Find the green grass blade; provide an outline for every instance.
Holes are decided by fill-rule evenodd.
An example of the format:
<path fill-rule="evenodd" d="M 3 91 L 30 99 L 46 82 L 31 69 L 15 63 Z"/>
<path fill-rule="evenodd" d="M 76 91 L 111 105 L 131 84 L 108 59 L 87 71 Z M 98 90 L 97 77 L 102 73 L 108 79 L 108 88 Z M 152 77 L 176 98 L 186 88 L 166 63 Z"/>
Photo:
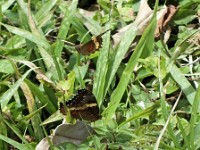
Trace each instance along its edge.
<path fill-rule="evenodd" d="M 25 82 L 23 82 L 20 87 L 21 87 L 21 88 L 26 99 L 26 101 L 29 113 L 31 113 L 37 110 L 37 107 L 36 102 L 37 96 L 36 99 L 33 95 L 31 90 Z M 36 114 L 32 116 L 31 121 L 32 126 L 34 130 L 34 137 L 36 141 L 40 141 L 44 136 L 41 126 L 39 126 L 37 125 L 41 123 L 40 114 L 36 113 Z"/>
<path fill-rule="evenodd" d="M 49 43 L 45 40 L 37 36 L 36 36 L 33 34 L 27 31 L 26 30 L 11 26 L 6 24 L 0 23 L 1 25 L 5 27 L 8 31 L 14 34 L 18 35 L 31 41 L 35 43 L 39 46 L 44 48 L 47 49 L 50 47 Z"/>
<path fill-rule="evenodd" d="M 35 115 L 42 111 L 42 109 L 46 107 L 47 105 L 48 104 L 45 105 L 34 111 L 25 116 L 21 119 L 19 121 L 23 120 L 28 121 L 29 120 Z"/>
<path fill-rule="evenodd" d="M 6 125 L 4 122 L 4 121 L 1 111 L 0 113 L 0 135 L 7 136 L 8 132 Z M 2 140 L 0 140 L 0 149 L 4 150 L 5 148 L 5 150 L 8 149 L 8 144 Z"/>
<path fill-rule="evenodd" d="M 103 101 L 104 95 L 104 91 L 106 79 L 107 70 L 108 66 L 108 57 L 110 45 L 110 32 L 105 35 L 105 38 L 103 38 L 103 42 L 102 47 L 100 50 L 100 52 L 97 63 L 97 67 L 95 75 L 94 83 L 93 88 L 93 92 L 97 99 L 97 101 L 99 105 L 100 106 Z"/>
<path fill-rule="evenodd" d="M 107 92 L 110 85 L 118 68 L 119 68 L 120 64 L 129 48 L 132 42 L 136 36 L 137 32 L 137 28 L 134 26 L 128 30 L 124 35 L 122 39 L 117 48 L 116 50 L 115 48 L 115 53 L 109 58 L 108 71 L 106 77 L 106 81 L 107 81 L 105 86 L 105 90 L 104 92 L 106 95 L 106 91 Z"/>
<path fill-rule="evenodd" d="M 36 20 L 34 15 L 31 11 L 30 8 L 31 10 L 30 6 L 27 5 L 24 1 L 20 0 L 18 0 L 19 5 L 24 14 L 24 16 L 28 18 L 28 20 L 27 24 L 28 24 L 30 29 L 31 29 L 33 35 L 34 35 L 39 38 L 37 39 L 42 39 L 47 43 L 46 39 L 42 30 L 38 25 L 37 20 Z M 36 43 L 38 45 L 38 49 L 36 49 L 40 54 L 41 55 L 48 70 L 51 69 L 52 71 L 55 67 L 53 66 L 55 66 L 53 62 L 53 60 L 51 56 L 49 51 L 46 50 L 49 50 L 45 47 L 42 47 Z M 50 45 L 47 46 L 50 48 Z M 51 14 L 50 12 L 49 14 Z"/>
<path fill-rule="evenodd" d="M 154 38 L 154 33 L 156 25 L 156 20 L 155 15 L 154 17 L 149 25 L 144 32 L 138 44 L 130 58 L 129 62 L 128 62 L 126 67 L 123 72 L 118 85 L 117 87 L 112 94 L 111 97 L 109 106 L 107 107 L 103 113 L 104 115 L 107 114 L 106 118 L 109 120 L 113 116 L 115 111 L 117 108 L 124 93 L 134 69 L 135 66 L 138 61 L 139 58 L 143 51 L 146 44 L 150 44 L 149 43 L 148 41 L 152 38 Z M 133 41 L 129 42 L 130 43 Z"/>
<path fill-rule="evenodd" d="M 195 149 L 195 144 L 194 146 L 195 142 L 195 138 L 194 140 L 195 134 L 194 130 L 197 122 L 197 116 L 199 115 L 197 115 L 199 111 L 197 110 L 199 110 L 200 100 L 199 101 L 200 95 L 200 86 L 198 86 L 198 88 L 196 92 L 196 94 L 194 98 L 194 100 L 192 106 L 192 110 L 190 122 L 190 135 L 191 149 Z"/>
<path fill-rule="evenodd" d="M 37 86 L 30 81 L 28 80 L 25 81 L 27 85 L 28 85 L 32 92 L 34 96 L 38 96 L 37 97 L 40 101 L 42 104 L 43 105 L 45 105 L 47 102 L 47 106 L 45 108 L 50 114 L 54 113 L 57 109 L 56 108 L 52 102 L 48 99 L 48 97 L 41 92 L 38 86 Z"/>
<path fill-rule="evenodd" d="M 59 39 L 65 39 L 65 38 L 67 34 L 71 24 L 71 20 L 73 19 L 73 15 L 74 15 L 77 5 L 78 1 L 76 0 L 74 0 L 70 6 L 70 7 L 66 9 L 64 17 L 61 23 L 61 25 L 58 33 L 58 37 L 56 41 L 55 46 L 53 53 L 53 58 L 57 72 L 60 80 L 63 80 L 64 78 L 64 76 L 61 70 L 62 70 L 61 65 L 59 65 L 59 63 L 56 58 L 57 57 L 61 58 L 61 53 L 64 46 L 64 41 Z"/>
<path fill-rule="evenodd" d="M 12 122 L 13 123 L 8 122 L 7 120 L 3 119 L 3 120 L 8 127 L 21 139 L 23 143 L 28 144 L 28 141 L 24 138 L 22 133 L 20 133 L 19 128 L 18 130 L 17 125 Z"/>
<path fill-rule="evenodd" d="M 11 145 L 16 148 L 20 150 L 32 150 L 34 149 L 30 148 L 27 146 L 23 144 L 21 144 L 17 142 L 16 141 L 9 138 L 5 136 L 0 134 L 0 139 L 3 140 Z"/>
<path fill-rule="evenodd" d="M 0 23 L 1 24 L 9 31 L 12 33 L 13 33 L 27 39 L 37 44 L 39 48 L 40 53 L 42 56 L 47 67 L 47 68 L 52 69 L 52 66 L 54 66 L 52 58 L 46 50 L 46 48 L 47 50 L 50 46 L 47 41 L 42 38 L 39 37 L 23 29 L 18 28 L 8 25 Z"/>
<path fill-rule="evenodd" d="M 149 116 L 156 110 L 160 107 L 160 103 L 158 100 L 155 104 L 154 102 L 154 105 L 149 107 L 144 110 L 143 110 L 140 112 L 136 114 L 124 122 L 119 125 L 118 128 L 122 127 L 122 126 L 131 121 L 136 119 L 145 117 Z"/>
<path fill-rule="evenodd" d="M 190 145 L 190 140 L 185 131 L 181 122 L 181 119 L 178 117 L 176 117 L 177 119 L 178 126 L 180 130 L 184 140 L 184 145 L 188 148 L 186 149 L 191 150 Z"/>
<path fill-rule="evenodd" d="M 56 5 L 58 1 L 59 0 L 52 0 L 50 1 L 44 2 L 42 6 L 38 12 L 36 13 L 35 17 L 38 23 L 38 24 L 40 27 L 44 24 L 49 20 L 52 18 L 48 17 L 47 16 L 51 15 L 50 16 L 54 15 L 51 13 L 51 11 Z M 47 20 L 46 18 L 47 18 L 49 19 Z"/>
<path fill-rule="evenodd" d="M 78 2 L 78 0 L 74 0 L 74 2 L 73 0 L 69 8 L 66 9 L 65 14 L 60 27 L 58 34 L 58 39 L 57 39 L 55 47 L 54 52 L 55 57 L 59 57 L 60 59 L 61 55 L 61 52 L 63 48 L 64 44 L 64 41 L 59 40 L 61 39 L 65 39 L 66 36 L 68 32 L 69 28 L 71 24 L 71 20 L 72 20 L 75 13 Z"/>
<path fill-rule="evenodd" d="M 160 85 L 160 95 L 161 105 L 162 115 L 166 123 L 167 121 L 167 120 L 170 114 L 169 115 L 168 110 L 165 97 L 163 90 L 164 91 L 162 79 L 161 78 L 159 79 Z M 180 148 L 180 146 L 175 134 L 173 131 L 172 127 L 172 123 L 169 121 L 167 128 L 168 133 L 170 137 L 174 143 L 174 145 L 178 148 Z M 161 132 L 162 134 L 162 131 Z"/>
<path fill-rule="evenodd" d="M 104 32 L 100 29 L 102 29 L 98 22 L 88 17 L 86 17 L 81 14 L 78 14 L 77 12 L 77 18 L 79 18 L 87 28 L 90 32 L 91 33 L 94 35 L 98 35 L 102 32 Z"/>
<path fill-rule="evenodd" d="M 7 42 L 5 46 L 7 49 L 10 49 L 22 47 L 25 43 L 25 39 L 23 37 L 16 35 L 15 35 L 11 37 Z"/>
<path fill-rule="evenodd" d="M 160 65 L 160 61 L 158 62 L 159 66 L 158 68 L 159 70 L 159 89 L 161 104 L 161 109 L 162 115 L 166 123 L 167 121 L 168 123 L 167 127 L 167 131 L 169 132 L 167 132 L 172 140 L 175 146 L 176 147 L 180 149 L 180 145 L 174 132 L 172 126 L 172 122 L 171 124 L 170 120 L 168 121 L 168 118 L 170 115 L 168 111 L 168 107 L 167 107 L 168 105 L 166 101 L 166 96 L 164 92 L 165 90 L 163 86 L 163 79 L 161 73 L 161 69 L 162 69 Z M 158 149 L 158 142 L 157 144 L 158 140 L 156 143 L 156 145 L 155 149 Z M 163 134 L 163 131 L 161 131 L 161 134 Z M 159 58 L 160 56 L 160 51 L 159 53 Z"/>
<path fill-rule="evenodd" d="M 170 69 L 170 73 L 171 75 L 178 84 L 185 95 L 190 104 L 193 104 L 194 99 L 196 92 L 192 85 L 190 83 L 184 76 L 180 71 L 175 65 L 172 65 Z M 200 109 L 199 110 L 200 112 Z"/>
<path fill-rule="evenodd" d="M 11 98 L 18 89 L 21 84 L 22 84 L 24 80 L 27 76 L 33 69 L 29 69 L 26 73 L 23 74 L 21 78 L 10 87 L 0 98 L 0 103 L 2 108 L 3 108 L 7 105 Z"/>
<path fill-rule="evenodd" d="M 1 6 L 2 11 L 3 13 L 12 5 L 14 5 L 12 4 L 16 1 L 14 0 L 6 0 L 8 1 L 4 1 L 4 2 Z"/>
<path fill-rule="evenodd" d="M 83 43 L 88 41 L 92 39 L 88 36 L 85 36 L 88 31 L 89 30 L 86 30 L 83 24 L 79 18 L 75 16 L 74 15 L 75 19 L 71 20 L 73 22 L 71 22 L 73 26 L 77 32 L 77 33 L 79 36 L 80 37 L 84 37 L 83 41 L 80 42 L 84 42 Z"/>

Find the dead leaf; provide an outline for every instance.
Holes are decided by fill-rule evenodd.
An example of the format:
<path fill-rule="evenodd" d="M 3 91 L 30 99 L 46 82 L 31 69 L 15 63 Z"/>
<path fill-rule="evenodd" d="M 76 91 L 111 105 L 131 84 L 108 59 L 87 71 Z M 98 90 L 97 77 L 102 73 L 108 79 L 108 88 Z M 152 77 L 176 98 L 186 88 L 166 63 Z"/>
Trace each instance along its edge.
<path fill-rule="evenodd" d="M 81 121 L 77 121 L 76 124 L 62 124 L 57 127 L 54 132 L 52 136 L 49 136 L 50 139 L 53 144 L 54 145 L 58 145 L 65 142 L 69 142 L 74 144 L 77 145 L 81 144 L 87 137 L 93 134 L 95 134 L 95 132 L 93 128 L 85 123 L 86 122 Z M 49 145 L 47 138 L 45 138 L 40 141 L 40 143 L 36 146 L 36 150 L 48 150 L 50 146 Z"/>
<path fill-rule="evenodd" d="M 137 27 L 137 35 L 142 35 L 146 28 L 149 24 L 153 15 L 153 12 L 149 6 L 146 0 L 141 0 L 141 3 L 138 14 L 134 22 L 118 30 L 118 33 L 114 34 L 112 37 L 113 43 L 113 47 L 116 47 L 121 40 L 121 39 L 126 31 L 135 26 L 136 29 Z M 155 32 L 155 37 L 159 37 L 160 36 L 160 32 L 165 32 L 163 31 L 168 30 L 167 34 L 165 40 L 166 40 L 169 38 L 170 34 L 170 30 L 167 25 L 175 14 L 177 10 L 176 6 L 170 5 L 167 7 L 168 6 L 163 6 L 157 13 L 157 26 Z M 135 41 L 133 43 L 135 46 L 139 40 Z M 131 47 L 133 48 L 133 44 Z"/>
<path fill-rule="evenodd" d="M 127 30 L 128 30 L 134 26 L 137 28 L 137 35 L 142 35 L 142 34 L 149 23 L 151 19 L 152 16 L 151 16 L 153 12 L 149 6 L 146 0 L 141 0 L 141 2 L 138 14 L 134 22 L 118 30 L 118 33 L 114 34 L 112 37 L 113 43 L 113 47 L 116 47 L 121 40 L 121 39 Z M 137 43 L 137 41 L 134 41 L 133 44 Z M 133 47 L 133 46 L 134 45 L 130 46 Z"/>
<path fill-rule="evenodd" d="M 144 31 L 148 25 L 152 17 L 153 13 L 153 12 L 149 6 L 146 0 L 141 0 L 140 6 L 137 17 L 136 17 L 135 21 L 138 26 L 138 34 L 136 35 L 142 35 Z"/>
<path fill-rule="evenodd" d="M 50 146 L 48 142 L 48 138 L 51 140 L 52 138 L 52 136 L 48 136 L 50 137 L 43 138 L 38 144 L 36 147 L 36 150 L 49 150 Z"/>
<path fill-rule="evenodd" d="M 167 26 L 167 25 L 172 18 L 175 14 L 177 12 L 177 8 L 175 6 L 171 5 L 170 5 L 166 8 L 168 8 L 168 11 L 166 19 L 164 21 L 163 25 L 164 27 Z"/>
<path fill-rule="evenodd" d="M 53 138 L 52 137 L 53 144 L 57 145 L 58 144 L 65 142 L 70 142 L 74 144 L 78 145 L 83 141 L 89 136 L 95 133 L 95 132 L 92 127 L 86 124 L 85 122 L 81 121 L 77 121 L 76 124 L 62 124 L 58 126 L 55 130 Z"/>
<path fill-rule="evenodd" d="M 171 34 L 171 28 L 170 27 L 168 28 L 167 29 L 164 35 L 164 40 L 163 38 L 165 44 L 169 39 Z"/>
<path fill-rule="evenodd" d="M 53 81 L 50 80 L 42 71 L 43 70 L 41 70 L 33 63 L 29 61 L 23 60 L 16 60 L 16 61 L 25 65 L 29 67 L 30 68 L 35 68 L 33 71 L 37 74 L 36 77 L 40 82 L 44 82 L 51 85 L 52 83 L 53 85 Z"/>
<path fill-rule="evenodd" d="M 157 24 L 155 32 L 155 37 L 157 37 L 161 34 L 159 33 L 162 32 L 163 28 L 163 23 L 165 18 L 165 14 L 167 14 L 167 10 L 168 10 L 166 6 L 162 6 L 164 7 L 158 11 L 157 16 Z"/>
<path fill-rule="evenodd" d="M 87 17 L 92 18 L 95 16 L 96 12 L 97 11 L 90 11 L 82 9 L 79 9 L 79 12 L 83 15 Z"/>
<path fill-rule="evenodd" d="M 165 7 L 158 12 L 157 20 L 158 20 L 156 29 L 155 33 L 155 37 L 159 37 L 160 36 L 160 32 L 162 32 L 166 30 L 167 28 L 168 23 L 170 22 L 172 18 L 175 14 L 177 10 L 177 8 L 175 6 L 171 5 L 167 6 L 169 7 L 163 6 Z"/>

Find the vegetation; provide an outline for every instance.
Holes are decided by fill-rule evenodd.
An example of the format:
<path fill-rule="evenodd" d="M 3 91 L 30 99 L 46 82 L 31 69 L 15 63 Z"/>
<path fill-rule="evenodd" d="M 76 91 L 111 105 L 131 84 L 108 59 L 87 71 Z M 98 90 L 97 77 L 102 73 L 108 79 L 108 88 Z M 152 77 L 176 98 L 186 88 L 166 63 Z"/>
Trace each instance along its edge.
<path fill-rule="evenodd" d="M 150 20 L 142 26 L 147 16 L 139 15 L 138 11 L 141 7 L 139 0 L 99 0 L 95 2 L 80 0 L 65 1 L 61 0 L 42 1 L 34 0 L 26 2 L 22 0 L 1 0 L 0 5 L 0 102 L 0 149 L 4 150 L 14 148 L 22 150 L 28 150 L 35 149 L 39 142 L 50 135 L 55 128 L 65 119 L 69 122 L 74 123 L 73 118 L 61 114 L 59 108 L 60 102 L 67 101 L 80 89 L 89 87 L 96 98 L 97 103 L 100 109 L 101 119 L 94 122 L 83 121 L 89 128 L 94 129 L 96 133 L 90 136 L 78 145 L 67 142 L 57 145 L 47 138 L 51 149 L 107 149 L 143 149 L 173 149 L 194 150 L 200 148 L 200 88 L 199 84 L 200 70 L 200 45 L 199 41 L 200 37 L 199 23 L 200 19 L 200 9 L 199 0 L 181 0 L 176 3 L 172 1 L 161 2 L 147 1 L 152 10 Z M 81 55 L 84 46 L 77 44 L 91 42 L 96 46 L 92 49 L 96 52 L 89 55 Z M 156 18 L 157 13 L 162 9 L 165 4 L 167 12 L 162 15 L 167 24 Z M 175 13 L 170 12 L 170 3 L 175 9 Z M 146 12 L 147 8 L 143 8 L 142 13 Z M 132 26 L 127 29 L 123 29 L 128 25 Z M 167 14 L 171 18 L 166 21 Z M 80 131 L 74 131 L 77 136 Z M 102 42 L 97 39 L 102 37 Z M 162 22 L 160 25 L 157 20 Z"/>

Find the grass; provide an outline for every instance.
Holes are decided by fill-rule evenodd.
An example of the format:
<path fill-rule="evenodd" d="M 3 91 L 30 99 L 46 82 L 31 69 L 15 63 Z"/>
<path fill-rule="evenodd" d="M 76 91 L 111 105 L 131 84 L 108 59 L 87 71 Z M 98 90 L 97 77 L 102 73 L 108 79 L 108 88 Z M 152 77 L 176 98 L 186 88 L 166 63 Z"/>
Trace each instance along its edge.
<path fill-rule="evenodd" d="M 132 42 L 138 38 L 137 31 L 140 26 L 136 23 L 121 36 L 120 43 L 114 48 L 111 37 L 120 28 L 133 22 L 139 9 L 139 3 L 134 1 L 112 1 L 97 0 L 97 4 L 101 8 L 94 13 L 92 18 L 88 17 L 80 11 L 81 4 L 79 0 L 68 1 L 56 0 L 44 2 L 35 0 L 26 2 L 9 0 L 0 2 L 0 102 L 1 106 L 0 117 L 0 149 L 8 149 L 12 147 L 22 150 L 35 149 L 37 144 L 44 138 L 51 134 L 53 130 L 62 122 L 63 117 L 59 112 L 59 103 L 68 100 L 78 89 L 85 88 L 91 85 L 99 107 L 102 118 L 93 123 L 84 122 L 96 130 L 96 135 L 91 135 L 78 146 L 68 143 L 54 145 L 50 141 L 51 149 L 97 149 L 175 149 L 192 150 L 200 148 L 199 140 L 200 128 L 199 118 L 200 106 L 199 102 L 200 94 L 199 78 L 200 74 L 199 55 L 199 33 L 198 23 L 199 0 L 183 0 L 178 3 L 178 8 L 177 12 L 170 22 L 171 32 L 168 42 L 164 43 L 162 38 L 155 39 L 154 33 L 156 26 L 156 12 L 165 4 L 149 1 L 149 5 L 155 10 L 150 22 L 141 36 L 134 50 L 129 53 Z M 88 56 L 84 56 L 78 53 L 72 44 L 89 42 L 92 36 L 96 36 L 109 29 L 102 37 L 103 41 L 100 50 Z M 131 10 L 135 10 L 133 16 L 125 15 Z"/>

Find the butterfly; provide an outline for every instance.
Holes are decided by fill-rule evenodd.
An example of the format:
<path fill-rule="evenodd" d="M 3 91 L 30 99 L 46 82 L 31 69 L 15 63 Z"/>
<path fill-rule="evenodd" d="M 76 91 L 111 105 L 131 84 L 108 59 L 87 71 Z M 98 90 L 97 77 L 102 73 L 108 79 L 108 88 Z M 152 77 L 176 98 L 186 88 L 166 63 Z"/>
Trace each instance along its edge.
<path fill-rule="evenodd" d="M 75 47 L 80 54 L 85 55 L 89 55 L 100 49 L 102 44 L 102 36 L 104 33 L 108 31 L 107 29 L 106 31 L 97 36 L 92 38 L 93 39 L 87 42 L 87 43 L 75 46 Z"/>
<path fill-rule="evenodd" d="M 92 93 L 92 92 L 87 89 L 80 89 L 76 95 L 70 100 L 66 102 L 66 106 L 70 111 L 72 117 L 78 119 L 91 121 L 95 121 L 99 119 L 100 119 L 99 110 L 95 96 Z M 65 115 L 66 115 L 66 110 L 63 103 L 60 103 L 60 112 Z"/>

